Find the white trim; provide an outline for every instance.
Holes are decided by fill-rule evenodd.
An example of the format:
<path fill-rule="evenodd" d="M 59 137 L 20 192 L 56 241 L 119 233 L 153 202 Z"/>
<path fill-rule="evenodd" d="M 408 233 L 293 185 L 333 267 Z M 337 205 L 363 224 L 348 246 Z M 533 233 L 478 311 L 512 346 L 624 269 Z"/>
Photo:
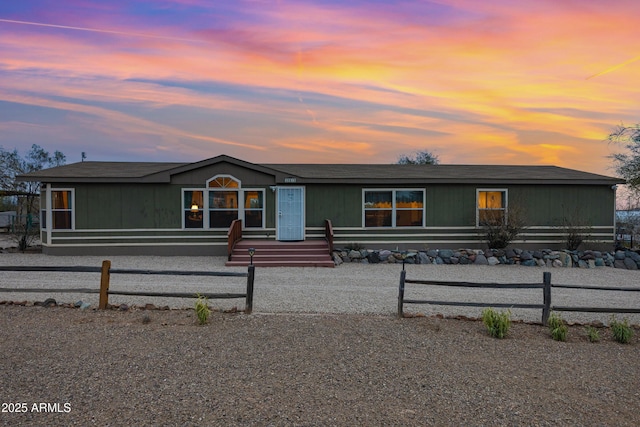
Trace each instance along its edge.
<path fill-rule="evenodd" d="M 179 242 L 173 243 L 153 243 L 153 245 L 146 243 L 103 243 L 98 246 L 101 247 L 147 247 L 170 246 L 225 246 L 228 244 L 225 240 L 224 242 L 208 242 L 202 243 L 198 242 L 190 243 L 183 243 Z M 71 247 L 96 247 L 96 244 L 50 244 L 44 245 L 43 246 L 54 248 Z"/>
<path fill-rule="evenodd" d="M 46 228 L 43 229 L 46 230 L 47 241 L 51 241 L 53 231 L 75 231 L 75 215 L 76 211 L 75 188 L 52 187 L 51 184 L 47 184 L 46 195 L 46 206 L 45 210 L 46 214 Z M 53 224 L 53 207 L 52 196 L 53 192 L 62 192 L 66 191 L 70 192 L 70 209 L 56 209 L 56 212 L 70 212 L 71 228 L 58 229 L 54 229 Z"/>
<path fill-rule="evenodd" d="M 479 192 L 503 192 L 505 196 L 504 197 L 504 206 L 502 210 L 504 210 L 505 222 L 508 217 L 508 188 L 476 188 L 476 202 L 475 206 L 476 218 L 476 227 L 482 228 L 482 226 L 479 222 L 479 210 L 480 212 L 479 203 Z M 483 209 L 486 210 L 499 210 L 497 209 Z"/>
<path fill-rule="evenodd" d="M 222 188 L 238 189 L 242 188 L 242 185 L 241 180 L 237 179 L 235 176 L 228 174 L 218 174 L 205 181 L 205 185 L 207 189 L 213 188 L 217 188 L 224 189 Z M 219 178 L 228 178 L 234 181 L 238 184 L 238 187 L 209 187 L 209 183 Z"/>
<path fill-rule="evenodd" d="M 53 216 L 51 208 L 50 210 L 52 199 L 52 188 L 50 183 L 48 183 L 46 193 L 46 209 L 45 213 L 46 219 L 45 218 L 46 226 L 46 243 L 50 244 L 52 241 L 52 227 L 51 225 L 53 221 Z"/>

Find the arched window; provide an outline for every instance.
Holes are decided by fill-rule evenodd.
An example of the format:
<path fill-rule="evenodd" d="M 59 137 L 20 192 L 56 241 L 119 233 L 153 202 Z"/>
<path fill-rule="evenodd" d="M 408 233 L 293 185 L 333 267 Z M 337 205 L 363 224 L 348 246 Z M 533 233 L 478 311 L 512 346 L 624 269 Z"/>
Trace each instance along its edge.
<path fill-rule="evenodd" d="M 240 181 L 229 175 L 217 175 L 206 182 L 209 189 L 209 228 L 227 228 L 231 225 L 232 221 L 239 217 L 239 213 L 238 208 Z"/>
<path fill-rule="evenodd" d="M 207 181 L 207 187 L 212 188 L 229 188 L 229 189 L 233 188 L 237 189 L 240 188 L 240 181 L 232 176 L 228 175 L 216 175 L 216 176 Z"/>
<path fill-rule="evenodd" d="M 206 181 L 206 188 L 183 188 L 183 228 L 208 228 L 227 229 L 235 219 L 243 219 L 243 228 L 264 228 L 265 189 L 253 188 L 242 189 L 241 181 L 230 175 L 217 175 Z"/>

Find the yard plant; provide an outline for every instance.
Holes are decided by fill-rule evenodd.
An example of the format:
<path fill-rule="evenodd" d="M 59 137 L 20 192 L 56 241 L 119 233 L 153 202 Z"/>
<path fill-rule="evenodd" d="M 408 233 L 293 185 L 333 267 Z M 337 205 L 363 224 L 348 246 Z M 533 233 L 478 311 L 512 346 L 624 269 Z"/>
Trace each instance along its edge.
<path fill-rule="evenodd" d="M 586 328 L 587 336 L 590 342 L 595 343 L 593 342 L 598 342 L 600 339 L 599 330 L 596 328 L 592 326 L 587 326 Z"/>
<path fill-rule="evenodd" d="M 206 324 L 211 311 L 208 305 L 208 299 L 202 295 L 198 294 L 195 304 L 195 309 L 199 324 L 202 325 Z"/>
<path fill-rule="evenodd" d="M 548 324 L 552 338 L 557 341 L 566 341 L 568 331 L 568 327 L 565 323 L 561 316 L 556 313 L 552 313 L 548 320 Z"/>
<path fill-rule="evenodd" d="M 629 343 L 633 334 L 631 327 L 630 327 L 626 318 L 621 322 L 617 320 L 615 316 L 612 316 L 610 324 L 611 329 L 613 337 L 617 342 L 624 344 Z"/>
<path fill-rule="evenodd" d="M 510 316 L 511 314 L 509 309 L 500 313 L 492 308 L 485 308 L 482 313 L 482 318 L 484 325 L 485 325 L 490 336 L 501 339 L 507 335 L 511 323 Z"/>

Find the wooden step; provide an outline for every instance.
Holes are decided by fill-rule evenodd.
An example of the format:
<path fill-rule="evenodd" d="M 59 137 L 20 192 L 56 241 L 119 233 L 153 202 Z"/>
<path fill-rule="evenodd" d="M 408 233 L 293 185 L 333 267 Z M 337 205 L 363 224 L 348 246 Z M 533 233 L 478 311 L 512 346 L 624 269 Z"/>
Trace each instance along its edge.
<path fill-rule="evenodd" d="M 328 243 L 324 240 L 308 240 L 297 242 L 265 241 L 251 240 L 240 240 L 234 247 L 230 260 L 226 262 L 226 266 L 247 266 L 251 262 L 251 258 L 249 254 L 249 248 L 254 248 L 253 264 L 262 267 L 275 267 L 279 266 L 298 267 L 334 267 L 335 265 L 329 252 L 329 248 Z"/>

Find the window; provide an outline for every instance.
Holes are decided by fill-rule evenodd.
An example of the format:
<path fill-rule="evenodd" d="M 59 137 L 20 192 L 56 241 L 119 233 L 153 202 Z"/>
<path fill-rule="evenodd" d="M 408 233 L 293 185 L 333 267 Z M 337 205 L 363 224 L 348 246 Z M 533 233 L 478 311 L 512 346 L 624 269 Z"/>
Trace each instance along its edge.
<path fill-rule="evenodd" d="M 209 188 L 209 228 L 228 228 L 234 220 L 239 218 L 238 204 L 239 196 L 240 181 L 229 175 L 219 175 L 214 177 L 206 183 Z"/>
<path fill-rule="evenodd" d="M 222 228 L 229 228 L 232 222 L 238 218 L 243 219 L 243 228 L 264 228 L 265 189 L 242 189 L 240 181 L 229 175 L 217 175 L 206 182 L 206 188 L 186 188 L 182 190 L 183 229 Z"/>
<path fill-rule="evenodd" d="M 477 226 L 488 225 L 498 225 L 506 223 L 507 198 L 507 189 L 479 189 L 477 192 Z"/>
<path fill-rule="evenodd" d="M 73 229 L 73 190 L 53 189 L 51 192 L 51 203 L 52 229 Z M 43 209 L 41 213 L 42 215 L 43 230 L 48 227 L 47 218 L 47 210 Z"/>
<path fill-rule="evenodd" d="M 203 228 L 204 224 L 203 218 L 204 210 L 204 205 L 203 190 L 184 190 L 183 193 L 184 226 L 186 228 Z"/>
<path fill-rule="evenodd" d="M 210 211 L 209 226 L 211 228 L 228 228 L 234 220 L 238 218 L 238 191 L 209 191 L 209 207 Z"/>
<path fill-rule="evenodd" d="M 264 216 L 263 214 L 264 208 L 264 190 L 244 190 L 244 227 L 251 228 L 262 228 Z"/>
<path fill-rule="evenodd" d="M 364 227 L 419 227 L 424 225 L 424 204 L 425 194 L 424 190 L 364 190 Z"/>

